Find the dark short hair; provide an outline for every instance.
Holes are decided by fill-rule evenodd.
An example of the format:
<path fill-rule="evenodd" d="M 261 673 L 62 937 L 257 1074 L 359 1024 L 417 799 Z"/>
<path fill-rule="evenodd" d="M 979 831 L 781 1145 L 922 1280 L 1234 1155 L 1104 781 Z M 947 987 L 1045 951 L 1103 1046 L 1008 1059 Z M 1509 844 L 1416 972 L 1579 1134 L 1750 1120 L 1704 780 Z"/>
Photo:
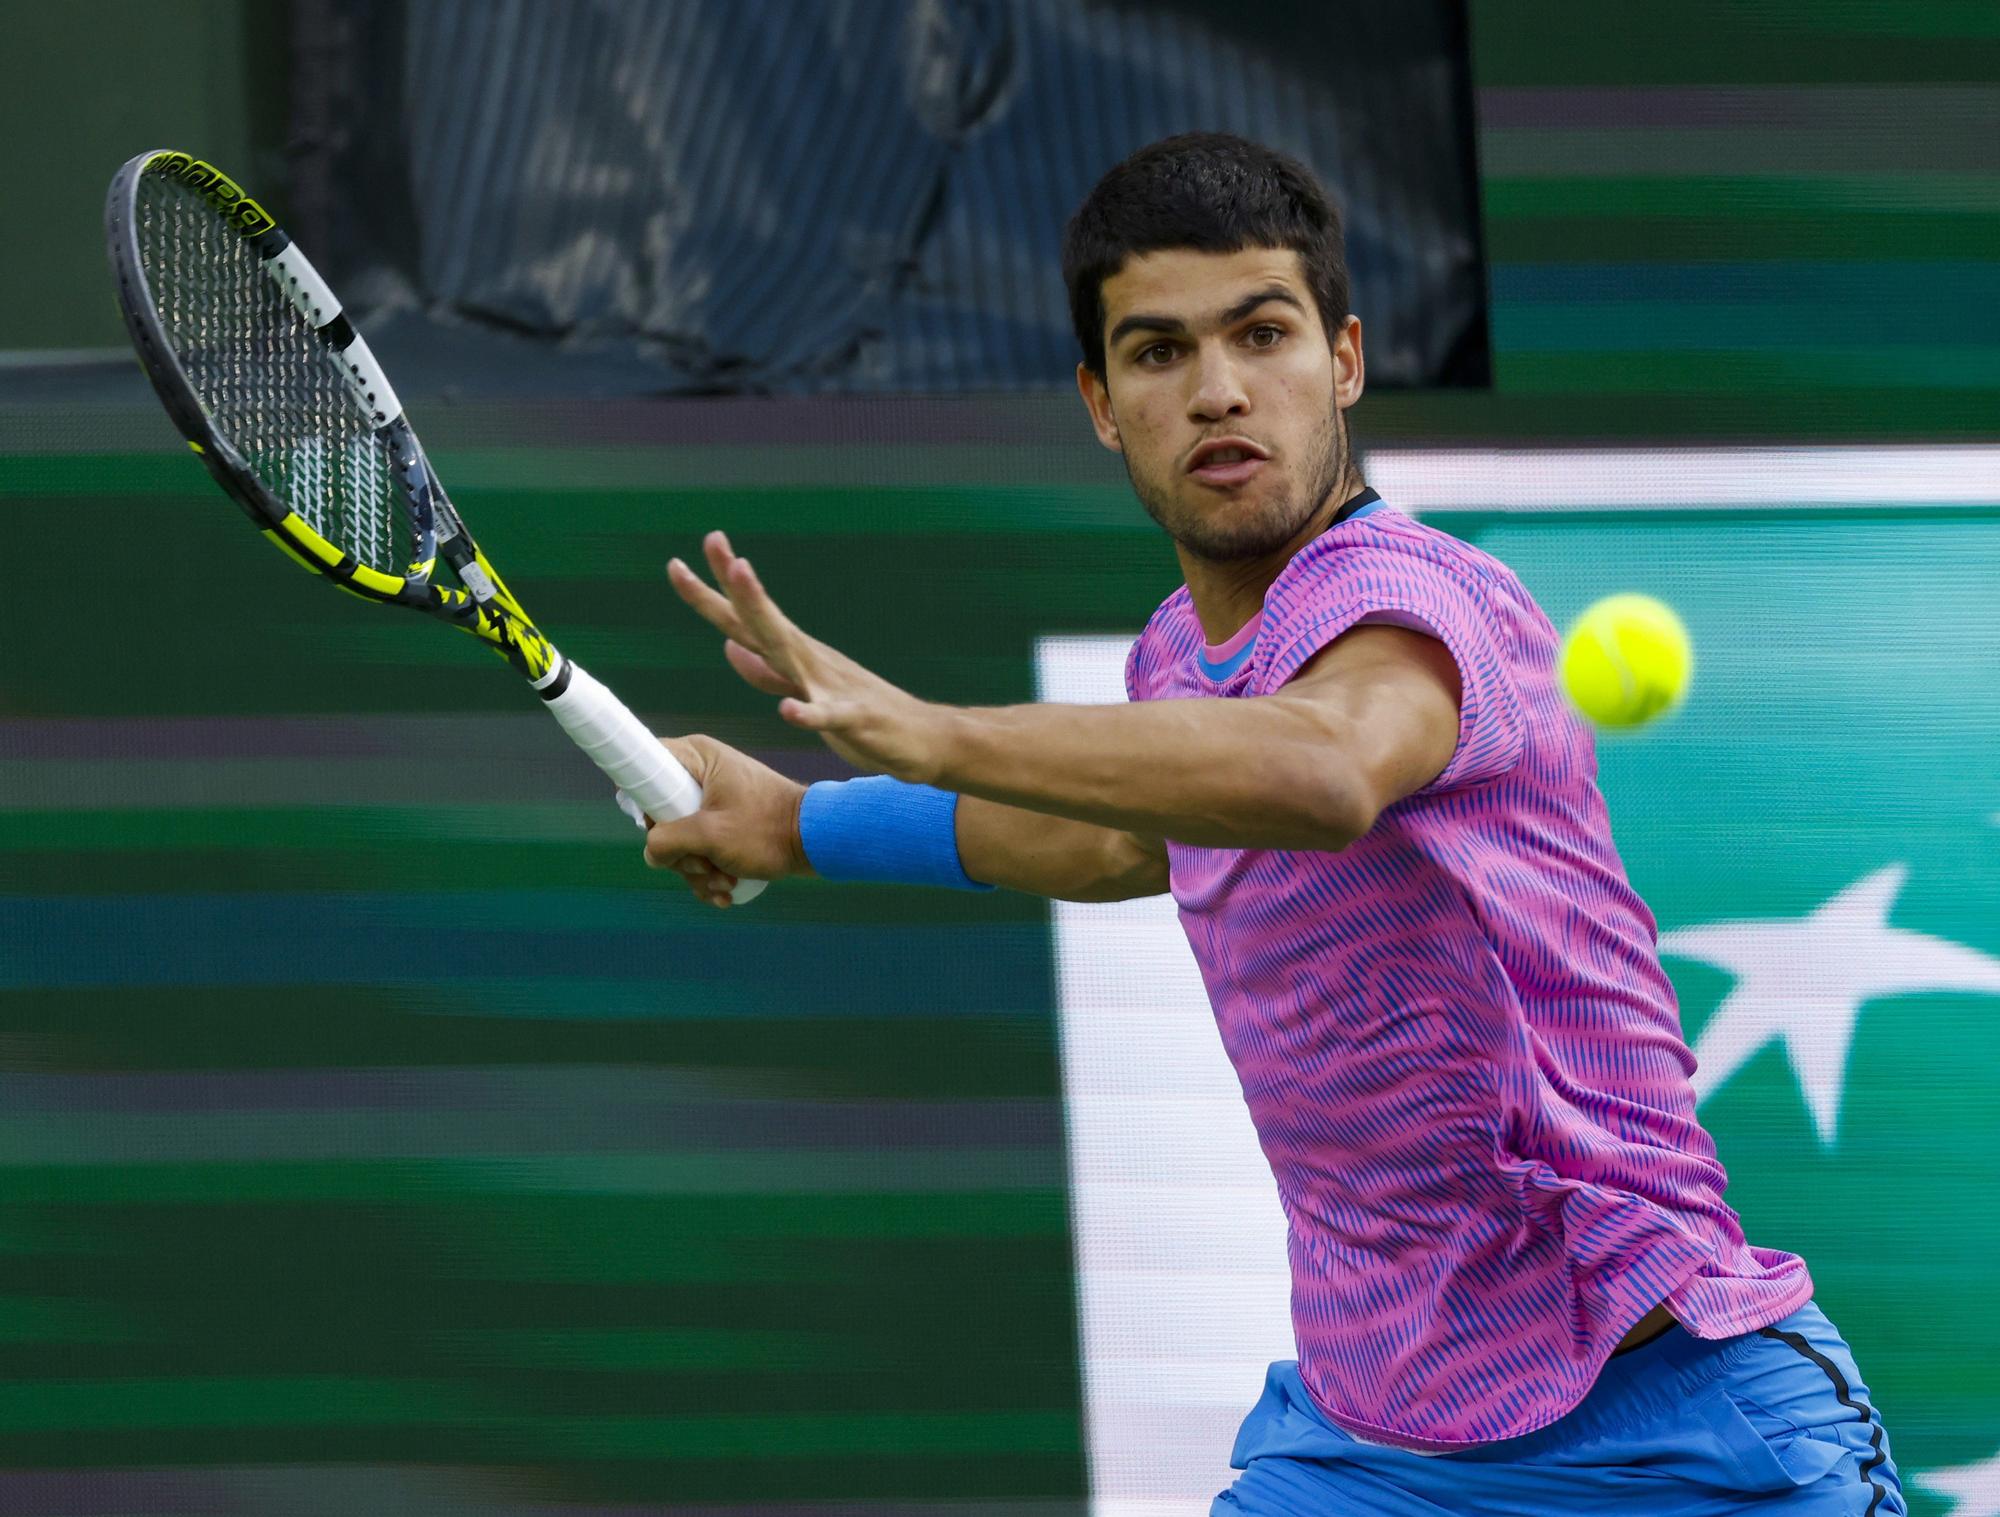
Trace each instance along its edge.
<path fill-rule="evenodd" d="M 1102 379 L 1106 366 L 1103 282 L 1120 271 L 1127 257 L 1170 248 L 1225 253 L 1256 247 L 1289 248 L 1298 253 L 1330 344 L 1349 316 L 1350 281 L 1339 214 L 1313 172 L 1295 158 L 1230 133 L 1200 132 L 1171 136 L 1138 149 L 1100 178 L 1066 226 L 1061 257 L 1072 317 L 1086 367 Z"/>

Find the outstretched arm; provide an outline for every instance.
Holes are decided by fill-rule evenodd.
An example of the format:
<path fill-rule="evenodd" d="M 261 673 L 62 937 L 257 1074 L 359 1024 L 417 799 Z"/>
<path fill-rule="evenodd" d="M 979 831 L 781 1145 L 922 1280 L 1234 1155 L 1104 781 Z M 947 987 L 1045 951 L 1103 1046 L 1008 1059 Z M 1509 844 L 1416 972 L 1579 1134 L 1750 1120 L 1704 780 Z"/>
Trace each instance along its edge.
<path fill-rule="evenodd" d="M 703 545 L 721 594 L 677 560 L 668 569 L 677 593 L 726 636 L 725 657 L 749 683 L 780 698 L 781 717 L 812 731 L 856 766 L 1009 806 L 1145 837 L 1167 837 L 1198 846 L 1339 849 L 1363 834 L 1381 809 L 1442 773 L 1457 743 L 1459 690 L 1456 666 L 1441 644 L 1419 633 L 1392 626 L 1362 626 L 1328 644 L 1276 695 L 1232 701 L 1157 701 L 1118 706 L 952 707 L 921 701 L 797 628 L 776 606 L 751 568 L 717 531 Z"/>
<path fill-rule="evenodd" d="M 703 807 L 677 821 L 650 821 L 644 855 L 651 866 L 678 872 L 701 901 L 724 907 L 738 878 L 778 879 L 814 874 L 800 831 L 799 818 L 806 787 L 741 752 L 704 735 L 660 739 L 703 787 Z M 961 795 L 953 815 L 958 864 L 973 881 L 1058 899 L 1081 901 L 1113 901 L 1166 892 L 1169 886 L 1166 850 L 1161 840 Z"/>
<path fill-rule="evenodd" d="M 1160 700 L 1117 706 L 1030 705 L 999 708 L 944 708 L 934 784 L 971 795 L 1208 847 L 1338 850 L 1368 831 L 1380 810 L 1441 773 L 1457 743 L 1457 669 L 1441 643 L 1397 626 L 1357 628 L 1328 646 L 1277 694 L 1236 700 Z"/>

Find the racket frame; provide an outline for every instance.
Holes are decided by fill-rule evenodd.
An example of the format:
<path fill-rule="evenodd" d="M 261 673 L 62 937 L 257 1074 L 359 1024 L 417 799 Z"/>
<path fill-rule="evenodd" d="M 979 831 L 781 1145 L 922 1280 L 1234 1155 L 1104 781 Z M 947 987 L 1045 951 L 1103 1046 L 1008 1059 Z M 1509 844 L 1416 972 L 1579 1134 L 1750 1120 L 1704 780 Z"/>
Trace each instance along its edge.
<path fill-rule="evenodd" d="M 573 740 L 656 820 L 684 817 L 700 809 L 701 787 L 613 693 L 554 648 L 524 612 L 463 525 L 382 370 L 326 283 L 265 209 L 216 166 L 183 152 L 157 149 L 133 156 L 114 176 L 106 198 L 106 238 L 122 317 L 140 362 L 170 419 L 212 478 L 271 542 L 303 568 L 364 599 L 405 606 L 451 623 L 489 643 L 525 676 Z M 401 576 L 362 562 L 320 533 L 272 491 L 204 407 L 165 330 L 141 261 L 134 207 L 139 179 L 150 171 L 173 176 L 201 196 L 248 244 L 316 337 L 332 354 L 353 398 L 391 459 L 392 472 L 409 508 L 413 529 L 410 562 Z M 731 894 L 740 905 L 761 892 L 767 882 L 742 878 Z M 432 578 L 441 555 L 461 585 L 439 585 Z"/>
<path fill-rule="evenodd" d="M 488 642 L 539 688 L 561 672 L 564 661 L 512 596 L 459 519 L 379 363 L 317 271 L 264 208 L 215 166 L 183 152 L 156 149 L 133 157 L 114 176 L 106 200 L 106 237 L 122 317 L 142 366 L 175 427 L 212 477 L 272 542 L 302 567 L 363 598 L 406 606 L 452 623 Z M 330 355 L 387 453 L 415 527 L 409 565 L 400 576 L 362 562 L 329 540 L 275 495 L 207 412 L 167 336 L 141 262 L 134 207 L 139 178 L 150 172 L 174 177 L 203 198 L 248 245 Z M 441 551 L 464 588 L 437 584 L 431 578 Z"/>

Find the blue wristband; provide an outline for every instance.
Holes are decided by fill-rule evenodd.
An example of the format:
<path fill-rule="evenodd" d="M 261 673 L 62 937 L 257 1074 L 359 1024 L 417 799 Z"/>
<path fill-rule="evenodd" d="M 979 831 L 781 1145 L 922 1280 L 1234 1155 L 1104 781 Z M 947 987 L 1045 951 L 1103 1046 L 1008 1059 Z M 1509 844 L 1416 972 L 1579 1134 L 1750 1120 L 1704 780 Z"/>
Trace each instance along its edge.
<path fill-rule="evenodd" d="M 828 880 L 892 882 L 977 890 L 993 889 L 966 876 L 958 856 L 955 827 L 957 794 L 880 775 L 846 781 L 822 781 L 810 785 L 800 804 L 799 825 L 802 848 L 814 870 Z"/>

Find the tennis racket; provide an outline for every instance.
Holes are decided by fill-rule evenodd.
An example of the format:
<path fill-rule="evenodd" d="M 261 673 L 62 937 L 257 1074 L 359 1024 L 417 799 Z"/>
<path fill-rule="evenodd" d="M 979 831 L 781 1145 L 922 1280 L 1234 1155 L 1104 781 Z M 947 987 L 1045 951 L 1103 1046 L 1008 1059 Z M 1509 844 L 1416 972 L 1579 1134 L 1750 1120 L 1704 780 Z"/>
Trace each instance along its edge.
<path fill-rule="evenodd" d="M 138 357 L 170 418 L 217 483 L 275 545 L 303 567 L 366 600 L 422 612 L 479 638 L 522 674 L 570 736 L 645 813 L 659 820 L 680 819 L 701 807 L 699 784 L 606 687 L 556 649 L 527 615 L 469 533 L 434 471 L 382 369 L 321 276 L 263 207 L 214 166 L 181 151 L 151 151 L 132 158 L 115 174 L 106 203 L 106 235 L 118 301 Z M 737 904 L 753 899 L 766 882 L 745 879 L 731 893 Z M 439 559 L 453 582 L 439 580 Z"/>

